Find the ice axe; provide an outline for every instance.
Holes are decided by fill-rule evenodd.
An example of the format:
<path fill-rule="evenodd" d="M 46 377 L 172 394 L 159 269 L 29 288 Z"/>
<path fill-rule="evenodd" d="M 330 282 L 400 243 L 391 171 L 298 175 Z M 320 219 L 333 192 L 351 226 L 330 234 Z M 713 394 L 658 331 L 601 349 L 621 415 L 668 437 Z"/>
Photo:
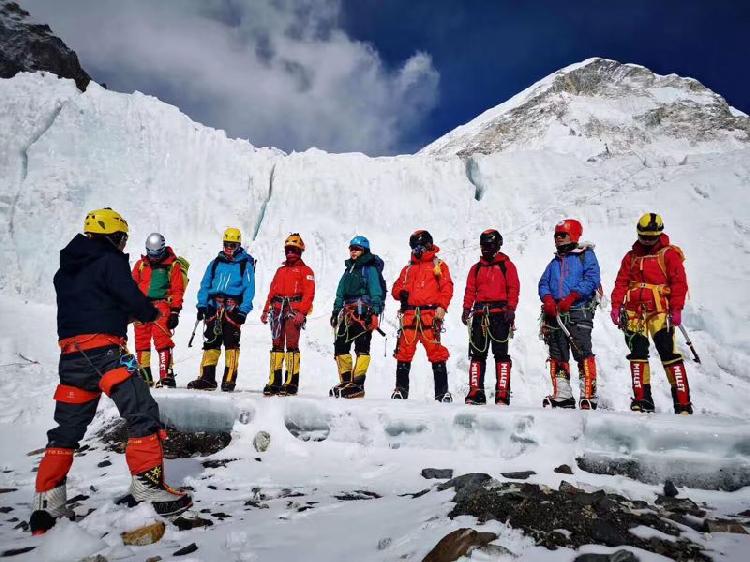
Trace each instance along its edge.
<path fill-rule="evenodd" d="M 563 322 L 558 312 L 556 315 L 556 320 L 558 325 L 563 332 L 570 344 L 574 349 L 577 353 L 582 354 L 580 349 L 572 337 L 569 331 Z"/>
<path fill-rule="evenodd" d="M 688 346 L 693 356 L 694 361 L 700 364 L 701 361 L 691 341 L 686 329 L 681 324 L 677 326 L 683 335 Z"/>
<path fill-rule="evenodd" d="M 196 334 L 197 327 L 200 322 L 200 320 L 196 320 L 188 345 L 188 347 L 192 347 L 192 344 Z"/>

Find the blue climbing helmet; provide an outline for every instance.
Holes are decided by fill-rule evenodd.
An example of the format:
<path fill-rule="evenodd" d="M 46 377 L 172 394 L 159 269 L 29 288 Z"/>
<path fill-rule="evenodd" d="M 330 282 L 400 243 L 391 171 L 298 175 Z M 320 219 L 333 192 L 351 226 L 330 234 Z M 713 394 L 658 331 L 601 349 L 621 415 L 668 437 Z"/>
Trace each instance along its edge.
<path fill-rule="evenodd" d="M 357 246 L 370 251 L 370 246 L 369 241 L 366 237 L 358 235 L 351 239 L 349 245 L 350 249 L 353 246 Z"/>

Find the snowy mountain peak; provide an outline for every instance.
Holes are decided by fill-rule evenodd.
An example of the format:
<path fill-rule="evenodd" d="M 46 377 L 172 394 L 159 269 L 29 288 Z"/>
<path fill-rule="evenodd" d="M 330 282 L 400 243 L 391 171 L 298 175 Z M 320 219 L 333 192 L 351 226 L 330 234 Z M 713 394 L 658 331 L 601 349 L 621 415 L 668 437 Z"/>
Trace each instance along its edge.
<path fill-rule="evenodd" d="M 65 78 L 73 78 L 79 90 L 84 91 L 91 80 L 90 76 L 81 68 L 76 53 L 54 34 L 48 25 L 34 22 L 29 13 L 20 7 L 17 3 L 6 0 L 0 0 L 0 78 L 10 78 L 21 72 L 48 71 Z"/>
<path fill-rule="evenodd" d="M 686 153 L 704 153 L 745 146 L 750 142 L 750 117 L 726 104 L 723 98 L 694 79 L 674 75 L 659 75 L 640 65 L 624 64 L 609 59 L 593 58 L 566 67 L 546 77 L 507 101 L 487 111 L 468 123 L 453 130 L 423 149 L 420 153 L 442 156 L 455 154 L 465 158 L 475 153 L 488 154 L 505 151 L 528 150 L 548 150 L 571 154 L 586 159 L 643 151 L 656 155 L 677 150 Z"/>

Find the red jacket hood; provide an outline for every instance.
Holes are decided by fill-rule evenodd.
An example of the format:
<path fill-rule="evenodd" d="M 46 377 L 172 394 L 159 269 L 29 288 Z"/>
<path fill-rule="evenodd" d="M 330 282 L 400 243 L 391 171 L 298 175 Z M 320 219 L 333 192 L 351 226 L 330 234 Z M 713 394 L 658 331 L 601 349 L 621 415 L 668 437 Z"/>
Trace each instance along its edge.
<path fill-rule="evenodd" d="M 306 265 L 302 259 L 301 257 L 294 262 L 290 264 L 288 260 L 284 260 L 284 262 L 282 262 L 282 266 L 304 266 Z"/>
<path fill-rule="evenodd" d="M 166 265 L 170 265 L 172 263 L 176 260 L 176 255 L 171 247 L 167 245 L 166 249 L 166 253 L 165 257 L 157 262 L 153 262 L 147 255 L 141 255 L 141 258 L 145 264 L 151 265 L 153 263 L 162 263 Z"/>
<path fill-rule="evenodd" d="M 485 257 L 480 257 L 480 263 L 484 265 L 492 265 L 501 263 L 509 260 L 509 257 L 505 254 L 501 252 L 498 252 L 491 261 L 484 258 Z"/>
<path fill-rule="evenodd" d="M 670 240 L 667 234 L 662 233 L 659 238 L 658 242 L 652 246 L 646 246 L 642 244 L 637 240 L 633 243 L 632 249 L 636 255 L 644 255 L 656 253 L 661 249 L 670 245 Z"/>
<path fill-rule="evenodd" d="M 436 256 L 436 254 L 441 250 L 438 246 L 433 244 L 433 248 L 429 251 L 425 251 L 419 259 L 412 252 L 410 259 L 411 263 L 416 264 L 422 262 L 432 262 Z"/>

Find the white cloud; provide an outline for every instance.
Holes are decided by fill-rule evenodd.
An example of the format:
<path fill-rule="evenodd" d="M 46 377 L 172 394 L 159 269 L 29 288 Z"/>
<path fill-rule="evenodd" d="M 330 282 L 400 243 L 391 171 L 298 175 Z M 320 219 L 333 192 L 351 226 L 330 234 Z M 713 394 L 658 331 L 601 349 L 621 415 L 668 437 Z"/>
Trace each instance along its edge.
<path fill-rule="evenodd" d="M 339 25 L 340 3 L 336 0 L 190 0 L 154 2 L 150 0 L 25 0 L 23 4 L 37 20 L 47 22 L 78 54 L 84 68 L 116 90 L 142 90 L 173 102 L 198 121 L 226 130 L 230 135 L 249 138 L 255 145 L 270 145 L 299 150 L 314 146 L 333 151 L 361 151 L 371 154 L 387 154 L 410 147 L 423 121 L 436 104 L 439 76 L 428 53 L 416 53 L 397 68 L 387 68 L 373 46 L 351 39 Z"/>

